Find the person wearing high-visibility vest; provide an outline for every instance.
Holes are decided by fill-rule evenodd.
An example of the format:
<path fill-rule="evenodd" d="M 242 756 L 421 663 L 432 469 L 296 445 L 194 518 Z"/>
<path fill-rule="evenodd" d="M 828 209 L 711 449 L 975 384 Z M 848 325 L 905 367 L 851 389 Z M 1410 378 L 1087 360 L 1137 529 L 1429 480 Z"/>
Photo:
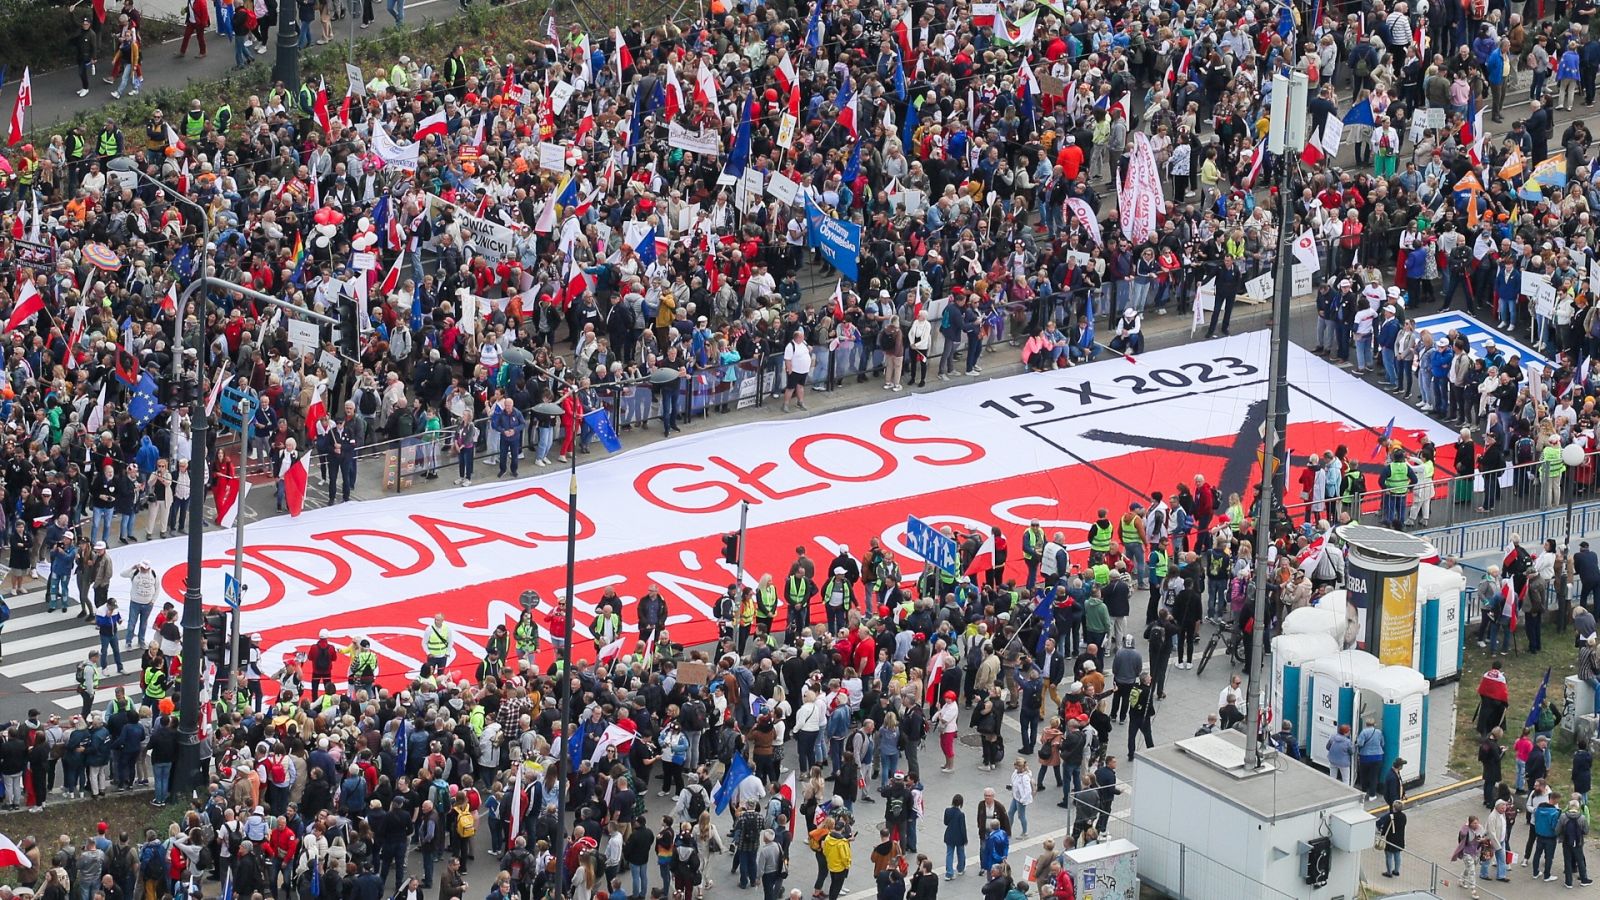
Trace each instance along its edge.
<path fill-rule="evenodd" d="M 784 594 L 787 610 L 785 641 L 790 644 L 797 644 L 802 631 L 810 624 L 810 603 L 813 596 L 818 592 L 815 584 L 801 571 L 794 571 L 786 578 Z"/>
<path fill-rule="evenodd" d="M 1559 435 L 1551 434 L 1547 440 L 1542 452 L 1539 472 L 1543 480 L 1543 491 L 1544 504 L 1547 509 L 1557 506 L 1561 503 L 1562 487 L 1567 467 L 1562 457 L 1560 439 Z"/>
<path fill-rule="evenodd" d="M 621 617 L 614 612 L 612 606 L 608 603 L 603 603 L 593 621 L 590 628 L 594 643 L 597 652 L 613 642 L 622 634 L 622 624 Z"/>
<path fill-rule="evenodd" d="M 755 618 L 759 632 L 770 635 L 776 614 L 778 602 L 778 596 L 777 589 L 770 574 L 763 574 L 755 591 Z"/>
<path fill-rule="evenodd" d="M 159 701 L 167 697 L 167 675 L 164 664 L 158 662 L 143 668 L 141 676 L 141 687 L 144 704 L 154 708 L 158 705 Z"/>
<path fill-rule="evenodd" d="M 1405 459 L 1404 450 L 1396 449 L 1391 454 L 1384 470 L 1382 481 L 1383 497 L 1383 507 L 1382 524 L 1399 530 L 1404 527 L 1406 500 L 1412 485 L 1416 480 L 1416 475 Z"/>
<path fill-rule="evenodd" d="M 1089 562 L 1091 566 L 1100 561 L 1109 553 L 1113 532 L 1113 526 L 1109 519 L 1107 509 L 1102 508 L 1097 511 L 1096 521 L 1091 524 L 1088 530 L 1089 554 Z"/>
<path fill-rule="evenodd" d="M 740 653 L 744 651 L 756 619 L 756 604 L 755 593 L 753 589 L 746 587 L 741 590 L 739 599 L 735 608 L 737 617 L 736 628 L 737 647 Z"/>
<path fill-rule="evenodd" d="M 1152 622 L 1156 620 L 1161 592 L 1169 572 L 1169 557 L 1162 544 L 1155 544 L 1150 547 L 1147 563 L 1148 567 L 1149 599 L 1147 605 L 1147 622 Z"/>
<path fill-rule="evenodd" d="M 530 660 L 539 648 L 539 629 L 534 620 L 533 608 L 529 606 L 523 608 L 515 627 L 513 634 L 519 661 L 524 660 Z"/>
<path fill-rule="evenodd" d="M 1022 555 L 1026 566 L 1027 576 L 1025 587 L 1031 590 L 1035 588 L 1047 539 L 1038 520 L 1032 520 L 1022 536 Z"/>
<path fill-rule="evenodd" d="M 349 645 L 340 651 L 351 658 L 347 677 L 352 694 L 365 690 L 370 690 L 375 683 L 378 672 L 378 657 L 371 649 L 371 640 L 363 638 L 356 644 Z"/>
<path fill-rule="evenodd" d="M 445 620 L 443 613 L 436 613 L 431 624 L 425 629 L 422 639 L 425 661 L 421 671 L 423 677 L 443 671 L 448 660 L 451 643 L 451 631 Z"/>

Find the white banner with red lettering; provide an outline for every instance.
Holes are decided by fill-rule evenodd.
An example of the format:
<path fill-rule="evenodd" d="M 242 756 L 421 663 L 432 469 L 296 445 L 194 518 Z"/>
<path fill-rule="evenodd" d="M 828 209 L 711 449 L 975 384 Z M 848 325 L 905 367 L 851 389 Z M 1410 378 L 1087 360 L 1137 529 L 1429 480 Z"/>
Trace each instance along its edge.
<path fill-rule="evenodd" d="M 816 416 L 707 428 L 581 467 L 575 605 L 581 655 L 594 658 L 586 627 L 605 587 L 623 597 L 627 651 L 634 648 L 633 600 L 654 583 L 669 602 L 672 639 L 692 644 L 716 639 L 713 604 L 734 577 L 720 555 L 720 536 L 738 528 L 740 500 L 750 502 L 746 557 L 748 584 L 769 572 L 781 581 L 801 544 L 821 569 L 845 543 L 859 559 L 873 536 L 897 554 L 908 582 L 922 569 L 902 540 L 908 513 L 930 523 L 1006 530 L 1012 549 L 1006 575 L 1022 579 L 1021 530 L 1034 518 L 1079 551 L 1098 507 L 1120 512 L 1155 489 L 1170 492 L 1196 475 L 1248 498 L 1262 426 L 1269 336 L 1258 332 L 1079 367 L 982 381 Z M 545 599 L 538 619 L 564 596 L 568 473 L 547 470 L 519 480 L 355 502 L 250 523 L 244 535 L 244 629 L 265 634 L 264 671 L 276 671 L 281 654 L 306 647 L 325 628 L 339 639 L 372 638 L 385 680 L 417 671 L 424 628 L 437 611 L 446 614 L 455 644 L 451 670 L 468 678 L 493 627 L 516 622 L 518 595 L 532 587 Z M 1297 468 L 1304 453 L 1348 445 L 1353 458 L 1365 463 L 1383 427 L 1394 416 L 1396 433 L 1414 442 L 1421 431 L 1446 444 L 1454 435 L 1407 405 L 1296 347 L 1291 354 L 1290 446 Z M 153 561 L 169 598 L 182 598 L 185 542 L 179 538 L 113 550 L 118 570 L 143 557 Z M 223 574 L 232 570 L 232 530 L 206 534 L 202 588 L 209 604 L 221 605 Z"/>
<path fill-rule="evenodd" d="M 1125 236 L 1136 244 L 1149 240 L 1157 228 L 1159 215 L 1165 205 L 1160 173 L 1149 139 L 1142 131 L 1131 134 L 1126 180 L 1119 187 L 1120 226 Z"/>

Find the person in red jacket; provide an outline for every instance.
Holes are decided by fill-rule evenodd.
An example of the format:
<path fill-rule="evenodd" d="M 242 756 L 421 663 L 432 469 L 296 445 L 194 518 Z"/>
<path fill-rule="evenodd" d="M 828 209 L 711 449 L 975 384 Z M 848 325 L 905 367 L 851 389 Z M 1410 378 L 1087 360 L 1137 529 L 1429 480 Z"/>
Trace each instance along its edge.
<path fill-rule="evenodd" d="M 184 18 L 184 30 L 178 58 L 185 57 L 191 35 L 197 38 L 199 52 L 198 58 L 204 59 L 207 53 L 206 42 L 206 32 L 210 25 L 210 0 L 190 0 L 185 9 Z"/>
<path fill-rule="evenodd" d="M 280 816 L 276 820 L 275 828 L 269 833 L 267 854 L 270 867 L 269 886 L 269 893 L 276 893 L 280 878 L 285 892 L 291 892 L 295 861 L 300 841 L 294 830 L 289 827 L 285 817 Z"/>

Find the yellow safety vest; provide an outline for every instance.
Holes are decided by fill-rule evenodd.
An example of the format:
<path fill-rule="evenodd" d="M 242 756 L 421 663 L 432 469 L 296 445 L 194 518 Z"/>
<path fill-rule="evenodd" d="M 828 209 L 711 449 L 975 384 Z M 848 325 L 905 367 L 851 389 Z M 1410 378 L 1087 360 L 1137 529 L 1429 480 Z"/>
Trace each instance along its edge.
<path fill-rule="evenodd" d="M 1091 550 L 1101 553 L 1109 552 L 1111 540 L 1112 529 L 1109 524 L 1103 527 L 1096 523 L 1092 523 L 1089 529 L 1088 537 Z"/>
<path fill-rule="evenodd" d="M 1410 484 L 1410 467 L 1403 461 L 1390 463 L 1385 479 L 1385 486 L 1391 494 L 1403 495 L 1408 492 Z"/>
<path fill-rule="evenodd" d="M 368 678 L 375 677 L 377 669 L 377 659 L 375 653 L 369 650 L 358 652 L 352 660 L 349 674 L 353 678 Z"/>
<path fill-rule="evenodd" d="M 433 657 L 443 656 L 448 652 L 450 637 L 448 626 L 441 630 L 438 626 L 430 625 L 425 636 L 425 646 L 428 656 Z"/>

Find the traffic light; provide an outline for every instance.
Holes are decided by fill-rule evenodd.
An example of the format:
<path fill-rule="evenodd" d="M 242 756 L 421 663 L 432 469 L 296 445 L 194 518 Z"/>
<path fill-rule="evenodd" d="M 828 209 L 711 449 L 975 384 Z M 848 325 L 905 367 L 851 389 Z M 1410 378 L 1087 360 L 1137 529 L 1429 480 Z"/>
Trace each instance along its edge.
<path fill-rule="evenodd" d="M 739 535 L 736 533 L 729 533 L 722 536 L 723 556 L 723 560 L 731 565 L 737 565 L 739 561 Z"/>
<path fill-rule="evenodd" d="M 342 354 L 353 359 L 359 356 L 358 340 L 359 332 L 357 317 L 359 313 L 359 301 L 352 298 L 341 298 L 340 307 L 338 344 Z"/>
<path fill-rule="evenodd" d="M 1315 887 L 1325 886 L 1329 880 L 1331 863 L 1331 837 L 1318 837 L 1306 843 L 1304 880 L 1306 884 Z"/>

